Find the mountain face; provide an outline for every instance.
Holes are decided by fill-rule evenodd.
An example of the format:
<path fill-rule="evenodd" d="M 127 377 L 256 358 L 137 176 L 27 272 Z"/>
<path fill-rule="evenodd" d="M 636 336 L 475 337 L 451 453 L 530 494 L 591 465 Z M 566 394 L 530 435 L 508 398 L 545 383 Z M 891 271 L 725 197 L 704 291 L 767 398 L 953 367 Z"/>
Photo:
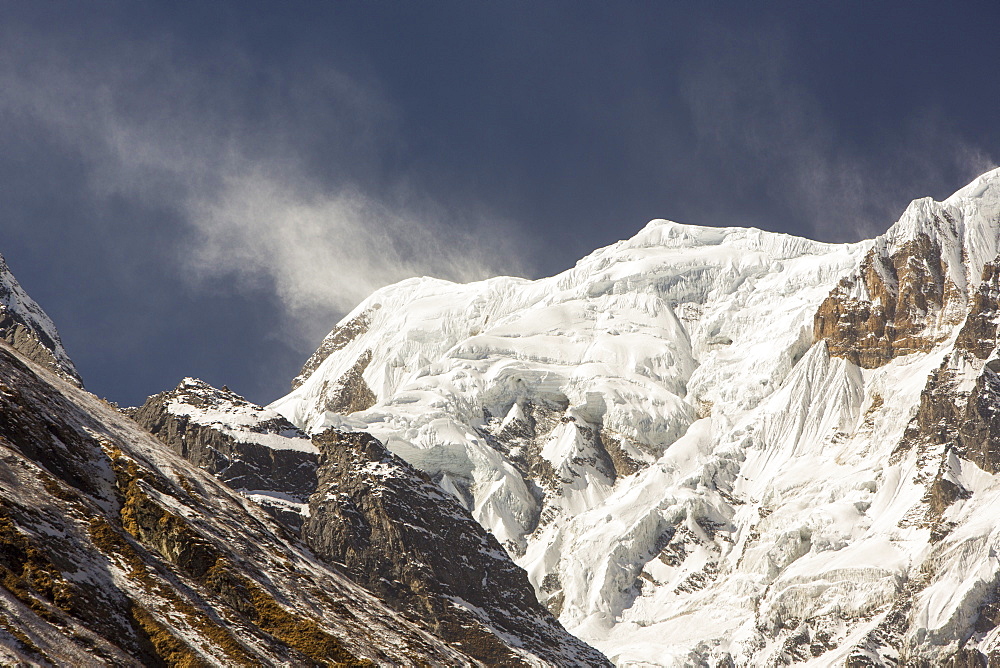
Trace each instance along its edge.
<path fill-rule="evenodd" d="M 21 666 L 337 666 L 610 665 L 600 653 L 568 634 L 538 601 L 524 573 L 460 504 L 368 435 L 329 433 L 312 440 L 275 412 L 254 405 L 230 391 L 187 377 L 176 389 L 153 396 L 140 408 L 121 411 L 70 383 L 63 368 L 50 368 L 57 349 L 33 362 L 6 342 L 0 342 L 0 664 Z"/>
<path fill-rule="evenodd" d="M 750 229 L 693 227 L 655 220 L 631 239 L 598 250 L 561 275 L 536 281 L 502 278 L 464 285 L 415 278 L 377 291 L 334 329 L 275 409 L 306 432 L 369 433 L 451 495 L 500 541 L 562 624 L 621 665 L 985 665 L 1000 661 L 1000 528 L 993 508 L 1000 498 L 1000 371 L 997 335 L 1000 288 L 1000 170 L 993 170 L 942 202 L 916 200 L 883 236 L 859 244 L 831 245 Z"/>
<path fill-rule="evenodd" d="M 297 534 L 301 528 L 308 498 L 316 490 L 318 451 L 306 435 L 279 414 L 255 405 L 226 388 L 217 389 L 198 379 L 185 378 L 175 389 L 149 397 L 143 405 L 130 413 L 136 422 L 180 455 L 256 501 Z"/>
<path fill-rule="evenodd" d="M 5 343 L 0 343 L 0 552 L 0 664 L 21 666 L 370 665 L 471 665 L 469 660 L 384 605 L 334 567 L 323 563 L 248 500 L 177 455 L 116 410 L 29 361 Z"/>
<path fill-rule="evenodd" d="M 82 382 L 72 361 L 63 347 L 55 326 L 51 320 L 38 305 L 24 291 L 11 273 L 4 259 L 0 255 L 0 337 L 29 359 L 45 366 L 63 378 L 81 387 Z"/>
<path fill-rule="evenodd" d="M 539 604 L 525 574 L 463 507 L 424 475 L 387 451 L 379 441 L 364 433 L 345 434 L 330 430 L 311 440 L 276 412 L 256 406 L 225 388 L 219 390 L 197 379 L 186 378 L 173 390 L 150 397 L 142 407 L 129 411 L 136 422 L 181 456 L 214 475 L 268 511 L 291 532 L 299 536 L 326 562 L 345 569 L 346 575 L 413 622 L 457 648 L 470 659 L 490 665 L 607 665 L 607 659 L 565 631 L 548 610 Z"/>
<path fill-rule="evenodd" d="M 554 666 L 610 666 L 601 654 L 565 632 L 548 610 L 539 604 L 523 570 L 515 565 L 493 536 L 481 527 L 456 499 L 388 450 L 377 439 L 364 432 L 344 433 L 329 429 L 314 440 L 321 449 L 319 485 L 311 498 L 304 537 L 317 554 L 331 562 L 345 565 L 353 577 L 395 608 L 401 610 L 453 646 L 488 665 L 527 666 L 540 660 Z"/>

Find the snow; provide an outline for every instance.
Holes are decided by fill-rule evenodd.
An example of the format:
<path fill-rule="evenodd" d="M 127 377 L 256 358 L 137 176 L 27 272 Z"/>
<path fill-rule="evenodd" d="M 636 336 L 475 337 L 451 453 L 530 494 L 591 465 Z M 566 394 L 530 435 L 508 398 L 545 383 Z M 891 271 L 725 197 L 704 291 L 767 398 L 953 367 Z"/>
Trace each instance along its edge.
<path fill-rule="evenodd" d="M 311 433 L 330 427 L 370 431 L 395 453 L 440 480 L 511 552 L 545 600 L 556 581 L 563 625 L 622 665 L 689 665 L 729 656 L 739 664 L 757 665 L 780 654 L 785 621 L 819 619 L 840 649 L 822 657 L 840 660 L 875 627 L 931 555 L 944 571 L 915 596 L 919 630 L 904 640 L 912 648 L 927 640 L 946 645 L 968 624 L 985 591 L 1000 583 L 1000 481 L 956 456 L 946 474 L 974 496 L 947 509 L 955 530 L 935 546 L 914 516 L 925 511 L 927 468 L 914 449 L 893 455 L 918 405 L 929 374 L 950 357 L 959 325 L 943 324 L 934 349 L 901 357 L 873 370 L 830 355 L 825 342 L 813 342 L 813 316 L 841 278 L 855 273 L 869 250 L 892 255 L 923 233 L 940 246 L 947 276 L 964 297 L 978 284 L 984 264 L 996 258 L 1000 236 L 1000 170 L 993 170 L 943 202 L 916 200 L 884 236 L 857 244 L 833 245 L 752 229 L 695 227 L 656 219 L 631 238 L 593 252 L 563 274 L 534 281 L 503 277 L 462 285 L 416 278 L 377 291 L 344 320 L 370 311 L 371 326 L 324 361 L 300 388 L 269 406 Z M 363 378 L 378 399 L 373 407 L 347 416 L 323 412 L 324 392 L 370 352 Z M 615 475 L 604 462 L 596 438 L 618 443 L 639 470 Z M 952 360 L 960 390 L 969 390 L 981 367 Z M 503 436 L 537 420 L 534 437 Z"/>
<path fill-rule="evenodd" d="M 175 415 L 188 417 L 193 423 L 215 429 L 239 442 L 257 444 L 275 450 L 293 450 L 302 452 L 319 453 L 308 437 L 297 429 L 284 429 L 275 431 L 262 424 L 282 417 L 276 411 L 259 407 L 228 393 L 222 393 L 201 380 L 185 377 L 178 388 L 179 393 L 167 403 L 167 411 Z M 191 397 L 195 397 L 200 401 L 193 403 Z"/>

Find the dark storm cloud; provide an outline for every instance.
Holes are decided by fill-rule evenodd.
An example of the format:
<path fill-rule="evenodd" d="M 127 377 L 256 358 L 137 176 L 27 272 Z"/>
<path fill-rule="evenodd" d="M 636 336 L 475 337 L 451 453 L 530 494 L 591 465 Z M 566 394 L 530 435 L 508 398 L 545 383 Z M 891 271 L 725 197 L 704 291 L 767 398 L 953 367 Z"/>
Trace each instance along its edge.
<path fill-rule="evenodd" d="M 313 305 L 344 312 L 378 287 L 413 275 L 430 274 L 463 281 L 484 277 L 502 269 L 501 263 L 490 264 L 474 235 L 462 229 L 447 229 L 448 215 L 425 196 L 409 196 L 397 189 L 388 201 L 366 191 L 364 178 L 394 139 L 391 108 L 372 88 L 332 69 L 286 73 L 253 68 L 238 50 L 227 50 L 207 65 L 189 60 L 169 38 L 159 36 L 140 45 L 119 47 L 111 57 L 83 66 L 61 59 L 60 43 L 45 51 L 55 60 L 14 64 L 3 69 L 2 105 L 36 119 L 87 160 L 89 192 L 101 202 L 121 196 L 142 204 L 171 208 L 184 224 L 179 231 L 186 242 L 174 249 L 176 261 L 204 278 L 231 272 L 248 281 L 259 277 L 271 282 L 293 313 Z M 327 177 L 322 182 L 306 169 L 301 153 L 316 133 L 327 137 Z M 476 231 L 483 221 L 465 219 L 461 223 Z M 507 241 L 500 235 L 490 241 L 493 249 Z"/>
<path fill-rule="evenodd" d="M 595 248 L 630 236 L 654 216 L 701 225 L 750 225 L 840 242 L 883 232 L 914 196 L 945 197 L 995 161 L 998 149 L 995 6 L 986 3 L 950 13 L 913 3 L 898 7 L 856 3 L 718 4 L 705 11 L 680 3 L 553 3 L 194 3 L 10 4 L 0 18 L 0 249 L 27 290 L 53 315 L 90 388 L 131 404 L 191 373 L 265 401 L 280 395 L 297 366 L 336 319 L 381 285 L 421 273 L 462 281 L 502 272 L 536 276 L 558 272 Z"/>
<path fill-rule="evenodd" d="M 902 203 L 927 193 L 913 192 L 913 182 L 948 182 L 948 177 L 958 173 L 957 186 L 996 165 L 986 151 L 960 136 L 933 107 L 918 109 L 885 129 L 878 145 L 859 146 L 852 141 L 851 130 L 839 126 L 843 109 L 823 107 L 805 85 L 794 80 L 792 70 L 794 55 L 788 29 L 769 26 L 750 32 L 719 25 L 711 26 L 712 39 L 702 39 L 679 73 L 684 101 L 689 104 L 697 151 L 713 158 L 718 168 L 712 184 L 732 196 L 721 195 L 721 205 L 729 209 L 741 199 L 771 200 L 787 220 L 741 220 L 738 211 L 723 216 L 732 224 L 752 224 L 772 229 L 784 222 L 785 231 L 830 241 L 853 241 L 878 235 L 900 214 Z M 868 94 L 859 86 L 858 95 Z"/>
<path fill-rule="evenodd" d="M 253 322 L 262 309 L 269 312 L 267 330 L 258 342 L 241 341 L 242 353 L 282 344 L 300 360 L 337 318 L 377 287 L 418 274 L 466 281 L 520 268 L 513 236 L 503 234 L 503 220 L 471 207 L 455 213 L 408 189 L 404 180 L 384 178 L 380 163 L 395 142 L 394 111 L 377 90 L 377 81 L 360 82 L 328 66 L 278 69 L 250 58 L 238 45 L 230 44 L 205 61 L 193 59 L 173 36 L 155 31 L 139 40 L 103 45 L 99 36 L 81 45 L 78 37 L 7 24 L 0 66 L 0 109 L 9 121 L 5 138 L 34 136 L 37 140 L 7 154 L 25 156 L 37 167 L 32 193 L 19 213 L 9 213 L 5 227 L 30 236 L 25 245 L 38 250 L 29 256 L 45 275 L 39 297 L 57 317 L 65 337 L 87 378 L 94 378 L 94 366 L 126 349 L 136 359 L 159 364 L 183 351 L 201 359 L 201 373 L 217 372 L 214 356 L 241 321 Z M 68 255 L 62 286 L 73 285 L 80 293 L 71 299 L 54 286 L 59 263 Z M 272 399 L 292 369 L 286 362 L 278 379 L 265 379 Z M 88 354 L 114 340 L 114 352 L 105 348 L 91 365 Z M 7 160 L 8 185 L 21 167 Z M 54 200 L 66 200 L 58 211 L 43 211 Z M 141 366 L 118 370 L 121 376 L 145 371 Z M 30 289 L 31 271 L 18 272 Z M 43 294 L 46 279 L 55 297 Z M 205 340 L 190 346 L 197 331 Z"/>

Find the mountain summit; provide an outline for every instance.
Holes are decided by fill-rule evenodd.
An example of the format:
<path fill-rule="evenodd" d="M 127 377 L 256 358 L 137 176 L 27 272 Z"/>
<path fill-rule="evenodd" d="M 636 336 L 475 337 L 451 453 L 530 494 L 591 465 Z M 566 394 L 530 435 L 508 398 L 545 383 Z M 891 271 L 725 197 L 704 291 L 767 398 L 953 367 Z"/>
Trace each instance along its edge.
<path fill-rule="evenodd" d="M 811 661 L 819 665 L 982 665 L 1000 649 L 1000 530 L 991 508 L 1000 496 L 1000 358 L 996 345 L 1000 288 L 1000 171 L 994 169 L 943 201 L 916 200 L 883 236 L 856 244 L 832 245 L 753 229 L 693 227 L 657 219 L 630 239 L 596 251 L 562 274 L 534 281 L 503 277 L 465 285 L 415 278 L 374 292 L 334 329 L 275 409 L 308 433 L 335 428 L 372 434 L 451 494 L 500 540 L 560 622 L 621 665 L 774 665 Z"/>
<path fill-rule="evenodd" d="M 81 387 L 82 382 L 74 364 L 65 349 L 54 324 L 37 303 L 23 290 L 10 271 L 3 257 L 0 255 L 0 337 L 26 357 L 47 367 L 65 379 Z"/>

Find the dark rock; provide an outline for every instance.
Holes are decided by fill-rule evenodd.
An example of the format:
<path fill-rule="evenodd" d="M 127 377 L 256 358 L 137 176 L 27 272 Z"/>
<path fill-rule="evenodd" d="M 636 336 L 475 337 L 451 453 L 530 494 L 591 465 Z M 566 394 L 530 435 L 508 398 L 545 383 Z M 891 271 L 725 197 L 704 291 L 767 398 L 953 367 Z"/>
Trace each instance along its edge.
<path fill-rule="evenodd" d="M 511 561 L 498 542 L 452 497 L 411 466 L 388 451 L 377 439 L 365 433 L 344 433 L 331 430 L 313 439 L 321 451 L 318 489 L 310 500 L 310 515 L 303 533 L 308 542 L 321 557 L 344 565 L 359 582 L 438 635 L 489 665 L 526 665 L 526 661 L 500 640 L 504 637 L 516 637 L 523 650 L 553 665 L 610 665 L 603 656 L 566 632 L 537 599 L 524 571 Z"/>
<path fill-rule="evenodd" d="M 196 379 L 185 379 L 173 390 L 152 396 L 132 414 L 133 419 L 178 454 L 211 473 L 234 489 L 262 492 L 274 492 L 298 503 L 305 503 L 316 487 L 316 471 L 318 456 L 306 435 L 281 416 L 254 404 L 229 390 L 220 390 Z M 301 527 L 301 515 L 276 503 L 264 506 L 297 534 Z M 277 443 L 288 442 L 288 447 L 272 447 L 253 440 L 258 436 L 268 436 Z M 232 424 L 212 423 L 212 414 L 233 417 Z"/>
<path fill-rule="evenodd" d="M 971 648 L 964 648 L 959 650 L 945 661 L 942 668 L 987 668 L 988 664 L 987 656 L 975 649 Z"/>
<path fill-rule="evenodd" d="M 980 285 L 972 297 L 968 314 L 956 342 L 956 349 L 966 351 L 978 359 L 987 359 L 997 346 L 997 321 L 1000 314 L 1000 269 L 996 260 L 984 266 Z"/>
<path fill-rule="evenodd" d="M 25 362 L 7 343 L 0 343 L 0 663 L 15 665 L 156 666 L 199 665 L 469 665 L 471 661 L 398 615 L 329 565 L 320 564 L 304 546 L 214 478 L 183 460 L 104 402 Z"/>
<path fill-rule="evenodd" d="M 373 313 L 382 307 L 376 304 L 349 321 L 334 328 L 324 339 L 318 348 L 309 358 L 303 366 L 298 375 L 292 380 L 292 390 L 296 389 L 333 353 L 342 349 L 349 343 L 368 330 Z"/>
<path fill-rule="evenodd" d="M 364 371 L 371 362 L 371 351 L 366 351 L 345 374 L 332 383 L 325 382 L 321 394 L 325 399 L 323 410 L 343 414 L 347 414 L 367 409 L 376 403 L 377 397 L 365 381 L 362 375 Z"/>

